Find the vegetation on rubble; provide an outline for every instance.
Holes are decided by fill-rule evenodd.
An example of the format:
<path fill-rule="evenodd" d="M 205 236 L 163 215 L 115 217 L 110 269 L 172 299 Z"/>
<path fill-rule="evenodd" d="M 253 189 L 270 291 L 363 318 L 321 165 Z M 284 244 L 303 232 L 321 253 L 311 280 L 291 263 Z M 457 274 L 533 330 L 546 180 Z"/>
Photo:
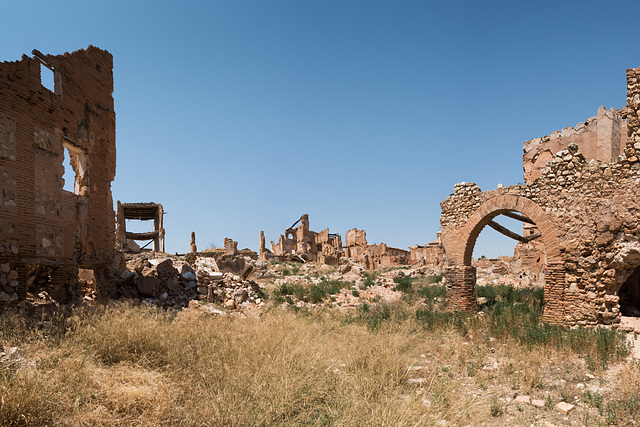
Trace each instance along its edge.
<path fill-rule="evenodd" d="M 315 304 L 327 299 L 336 294 L 342 289 L 351 289 L 354 282 L 347 282 L 336 280 L 330 280 L 323 278 L 319 284 L 307 283 L 309 284 L 300 284 L 282 283 L 273 290 L 274 301 L 279 304 L 285 301 L 290 304 L 296 302 L 290 297 L 294 297 L 298 301 L 310 302 Z"/>
<path fill-rule="evenodd" d="M 352 289 L 352 283 L 324 280 L 317 284 L 282 284 L 271 291 L 272 306 L 257 319 L 170 312 L 122 303 L 59 310 L 35 319 L 4 312 L 0 321 L 0 343 L 5 348 L 19 346 L 24 356 L 21 364 L 0 362 L 0 425 L 431 425 L 438 424 L 469 425 L 529 425 L 540 415 L 553 420 L 556 402 L 581 400 L 584 410 L 579 421 L 587 425 L 612 424 L 625 425 L 640 417 L 640 364 L 623 364 L 617 377 L 606 376 L 605 368 L 627 356 L 623 335 L 606 329 L 566 329 L 540 323 L 544 297 L 540 289 L 516 289 L 506 286 L 477 286 L 477 294 L 484 299 L 479 316 L 445 311 L 445 288 L 437 277 L 404 277 L 394 281 L 405 296 L 394 303 L 363 301 L 356 310 L 280 310 L 278 304 L 287 299 L 325 301 L 342 288 Z M 527 393 L 546 401 L 546 408 L 507 404 L 506 398 Z M 569 382 L 586 381 L 588 375 L 610 386 L 598 392 L 576 390 Z"/>

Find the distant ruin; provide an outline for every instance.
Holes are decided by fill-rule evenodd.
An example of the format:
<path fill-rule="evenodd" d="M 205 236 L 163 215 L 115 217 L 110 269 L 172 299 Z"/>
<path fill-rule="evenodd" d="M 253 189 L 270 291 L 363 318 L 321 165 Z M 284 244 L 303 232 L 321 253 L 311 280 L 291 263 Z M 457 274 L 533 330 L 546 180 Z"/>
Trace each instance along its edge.
<path fill-rule="evenodd" d="M 444 247 L 441 245 L 439 232 L 437 240 L 423 246 L 415 245 L 408 251 L 387 246 L 385 243 L 371 244 L 367 242 L 365 230 L 351 229 L 346 233 L 344 247 L 340 235 L 330 233 L 328 228 L 319 233 L 309 230 L 309 214 L 304 214 L 280 236 L 277 244 L 271 241 L 271 251 L 267 251 L 264 244 L 264 232 L 260 231 L 260 259 L 289 259 L 316 262 L 329 265 L 337 265 L 342 257 L 352 260 L 360 264 L 366 269 L 377 269 L 419 264 L 435 267 L 443 264 Z"/>
<path fill-rule="evenodd" d="M 110 186 L 116 172 L 115 118 L 113 94 L 112 54 L 89 45 L 87 49 L 61 55 L 45 55 L 34 49 L 32 58 L 25 55 L 18 62 L 0 62 L 0 305 L 24 299 L 28 290 L 45 286 L 50 294 L 61 301 L 66 300 L 77 282 L 80 268 L 93 271 L 100 295 L 106 297 L 112 291 L 107 272 L 115 259 L 115 217 Z M 75 175 L 73 191 L 64 191 L 63 162 L 67 157 Z M 48 88 L 43 85 L 42 73 L 52 76 L 53 85 Z"/>
<path fill-rule="evenodd" d="M 640 127 L 640 68 L 627 70 L 627 105 L 619 110 L 606 110 L 601 106 L 596 116 L 572 128 L 566 128 L 549 136 L 526 141 L 523 146 L 523 164 L 525 183 L 484 192 L 474 183 L 461 183 L 454 186 L 454 193 L 441 203 L 442 242 L 446 253 L 447 300 L 452 310 L 477 310 L 475 290 L 475 271 L 471 258 L 476 240 L 481 230 L 487 225 L 520 242 L 517 251 L 528 245 L 532 256 L 522 261 L 540 269 L 544 283 L 544 321 L 571 326 L 608 324 L 618 326 L 623 315 L 637 316 L 640 312 Z M 507 229 L 493 220 L 500 214 L 523 221 L 523 235 Z"/>

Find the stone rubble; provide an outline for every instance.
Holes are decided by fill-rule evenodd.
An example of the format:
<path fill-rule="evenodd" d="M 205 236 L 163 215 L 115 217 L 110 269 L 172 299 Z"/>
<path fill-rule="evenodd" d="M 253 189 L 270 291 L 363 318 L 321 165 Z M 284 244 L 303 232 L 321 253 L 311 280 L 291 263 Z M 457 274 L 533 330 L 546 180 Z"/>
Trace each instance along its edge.
<path fill-rule="evenodd" d="M 213 257 L 196 257 L 193 261 L 193 266 L 176 256 L 151 252 L 147 253 L 143 252 L 138 254 L 127 254 L 127 268 L 119 275 L 124 284 L 120 287 L 123 297 L 141 300 L 147 304 L 168 308 L 181 309 L 189 306 L 191 301 L 195 300 L 206 303 L 216 303 L 230 310 L 240 310 L 253 306 L 261 307 L 264 303 L 262 291 L 257 283 L 253 281 L 232 273 L 223 273 L 219 271 L 216 261 Z"/>

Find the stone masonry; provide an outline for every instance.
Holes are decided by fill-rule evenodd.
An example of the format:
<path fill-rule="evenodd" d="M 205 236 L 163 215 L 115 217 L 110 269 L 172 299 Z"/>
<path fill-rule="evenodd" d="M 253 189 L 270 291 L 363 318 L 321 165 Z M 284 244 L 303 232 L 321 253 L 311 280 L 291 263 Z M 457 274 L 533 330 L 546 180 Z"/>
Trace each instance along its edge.
<path fill-rule="evenodd" d="M 112 60 L 112 54 L 89 45 L 87 49 L 61 55 L 44 55 L 34 49 L 32 57 L 24 55 L 19 62 L 0 62 L 0 305 L 24 299 L 29 288 L 43 279 L 49 293 L 63 301 L 77 281 L 79 268 L 94 270 L 99 293 L 106 297 L 111 290 L 105 273 L 115 258 L 115 219 L 110 184 L 115 176 L 116 160 Z M 64 190 L 63 162 L 66 155 L 75 174 L 73 192 Z M 41 73 L 52 73 L 54 84 L 49 90 L 42 84 Z"/>
<path fill-rule="evenodd" d="M 545 321 L 569 326 L 618 325 L 622 315 L 640 315 L 640 126 L 640 68 L 627 70 L 627 105 L 618 111 L 601 108 L 596 119 L 583 126 L 565 130 L 555 137 L 524 142 L 524 159 L 525 184 L 484 191 L 471 182 L 454 185 L 454 193 L 441 203 L 442 240 L 447 262 L 448 299 L 455 309 L 475 310 L 466 292 L 471 273 L 463 269 L 471 266 L 471 257 L 476 239 L 485 225 L 499 229 L 492 220 L 500 214 L 520 219 L 531 227 L 529 235 L 519 236 L 507 230 L 502 232 L 525 243 L 535 241 L 542 250 L 544 273 Z M 552 148 L 560 148 L 543 165 L 531 156 L 534 145 L 539 157 Z M 620 148 L 616 147 L 618 132 L 622 132 Z M 557 146 L 558 141 L 572 139 L 564 146 Z"/>

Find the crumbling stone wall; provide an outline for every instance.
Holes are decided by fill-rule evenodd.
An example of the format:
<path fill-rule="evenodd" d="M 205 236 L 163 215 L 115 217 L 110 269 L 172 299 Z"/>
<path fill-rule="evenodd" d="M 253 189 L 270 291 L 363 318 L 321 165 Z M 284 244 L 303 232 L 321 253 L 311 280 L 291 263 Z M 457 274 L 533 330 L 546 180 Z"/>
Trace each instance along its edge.
<path fill-rule="evenodd" d="M 354 228 L 348 231 L 345 238 L 346 244 L 344 251 L 344 256 L 361 264 L 367 269 L 376 269 L 400 266 L 409 264 L 409 251 L 397 248 L 389 247 L 385 243 L 377 244 L 368 244 L 366 237 L 366 231 Z"/>
<path fill-rule="evenodd" d="M 634 294 L 624 290 L 637 285 L 637 281 L 628 280 L 640 265 L 640 163 L 638 155 L 640 151 L 640 68 L 627 70 L 627 104 L 619 113 L 626 120 L 627 136 L 622 155 L 614 162 L 587 160 L 578 144 L 572 143 L 555 154 L 540 172 L 540 176 L 529 183 L 484 192 L 474 183 L 461 183 L 454 186 L 454 193 L 441 203 L 442 240 L 450 267 L 471 267 L 471 256 L 476 239 L 482 228 L 499 215 L 517 212 L 534 223 L 544 247 L 545 265 L 545 321 L 573 326 L 577 325 L 619 324 L 621 315 L 621 295 Z M 458 281 L 458 275 L 451 274 L 448 283 L 450 294 L 455 299 L 476 297 L 458 290 L 462 287 L 466 290 L 466 281 Z M 451 301 L 455 305 L 472 307 L 471 301 Z M 465 270 L 465 280 L 472 274 Z M 585 147 L 586 152 L 594 147 Z"/>
<path fill-rule="evenodd" d="M 25 299 L 28 288 L 35 283 L 34 271 L 46 272 L 49 293 L 63 299 L 77 279 L 78 267 L 96 270 L 102 295 L 109 293 L 107 282 L 99 280 L 113 260 L 115 223 L 110 185 L 115 176 L 115 117 L 113 97 L 112 55 L 91 45 L 88 49 L 62 55 L 44 55 L 34 50 L 34 57 L 23 56 L 20 61 L 0 63 L 0 264 L 0 303 Z M 76 175 L 73 192 L 63 190 L 63 159 L 66 151 Z M 55 85 L 52 92 L 41 84 L 41 67 L 54 73 Z"/>
<path fill-rule="evenodd" d="M 613 109 L 607 110 L 603 106 L 598 109 L 596 117 L 592 117 L 574 127 L 565 127 L 560 131 L 556 131 L 547 136 L 532 139 L 523 143 L 523 167 L 525 183 L 531 183 L 540 176 L 542 170 L 558 151 L 565 150 L 572 143 L 577 144 L 586 158 L 598 160 L 604 162 L 612 162 L 617 160 L 618 156 L 624 152 L 627 135 L 627 129 L 626 124 L 620 116 L 620 111 Z"/>

